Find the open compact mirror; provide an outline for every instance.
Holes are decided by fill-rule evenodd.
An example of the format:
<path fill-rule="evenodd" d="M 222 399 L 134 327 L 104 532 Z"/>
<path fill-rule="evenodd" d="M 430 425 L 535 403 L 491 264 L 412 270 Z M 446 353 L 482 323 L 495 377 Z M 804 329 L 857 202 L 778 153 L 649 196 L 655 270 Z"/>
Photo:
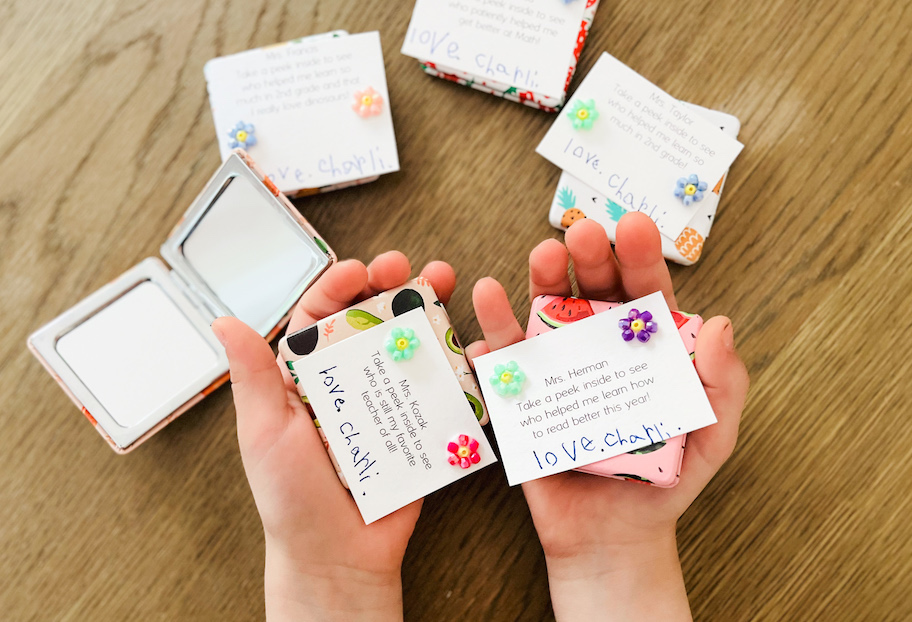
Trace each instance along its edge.
<path fill-rule="evenodd" d="M 228 364 L 224 351 L 209 328 L 214 318 L 233 314 L 266 338 L 272 338 L 285 324 L 299 296 L 334 262 L 334 255 L 307 222 L 243 154 L 233 154 L 215 174 L 160 250 L 171 268 L 157 258 L 148 258 L 35 332 L 29 339 L 30 348 L 116 452 L 125 454 L 227 380 Z"/>

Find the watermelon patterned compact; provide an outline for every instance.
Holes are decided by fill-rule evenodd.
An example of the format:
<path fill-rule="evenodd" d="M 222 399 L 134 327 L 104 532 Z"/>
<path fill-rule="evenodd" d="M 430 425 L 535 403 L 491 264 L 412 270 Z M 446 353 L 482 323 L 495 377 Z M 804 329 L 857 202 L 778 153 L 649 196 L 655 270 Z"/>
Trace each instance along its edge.
<path fill-rule="evenodd" d="M 667 440 L 576 469 L 582 472 L 618 479 L 634 481 L 665 488 L 673 487 L 678 483 L 686 439 L 685 434 Z M 622 303 L 618 303 L 545 295 L 533 299 L 526 335 L 527 339 L 589 317 L 598 313 L 618 306 Z M 693 361 L 697 336 L 704 322 L 700 316 L 676 311 L 671 311 L 677 329 Z"/>

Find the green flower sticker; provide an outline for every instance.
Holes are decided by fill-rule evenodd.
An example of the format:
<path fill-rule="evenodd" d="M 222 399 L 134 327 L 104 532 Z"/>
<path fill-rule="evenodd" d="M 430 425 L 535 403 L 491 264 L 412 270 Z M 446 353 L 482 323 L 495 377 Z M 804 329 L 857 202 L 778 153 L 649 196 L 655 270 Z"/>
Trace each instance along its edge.
<path fill-rule="evenodd" d="M 411 328 L 404 328 L 396 327 L 391 332 L 385 343 L 385 348 L 391 355 L 394 361 L 409 360 L 414 357 L 414 351 L 420 346 L 420 342 Z"/>
<path fill-rule="evenodd" d="M 594 121 L 598 119 L 599 115 L 593 99 L 583 100 L 576 99 L 573 103 L 566 116 L 572 120 L 572 125 L 575 130 L 589 130 L 592 128 Z"/>
<path fill-rule="evenodd" d="M 495 366 L 494 373 L 489 380 L 495 392 L 502 397 L 514 396 L 520 393 L 523 384 L 526 378 L 525 373 L 521 371 L 518 365 L 515 361 L 511 361 L 506 364 L 499 364 Z"/>

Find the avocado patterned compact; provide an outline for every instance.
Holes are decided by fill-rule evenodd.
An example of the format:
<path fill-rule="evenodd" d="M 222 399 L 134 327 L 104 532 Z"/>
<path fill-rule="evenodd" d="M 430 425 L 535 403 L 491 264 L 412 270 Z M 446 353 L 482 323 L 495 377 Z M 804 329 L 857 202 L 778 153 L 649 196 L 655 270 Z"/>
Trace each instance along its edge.
<path fill-rule="evenodd" d="M 382 356 L 396 365 L 408 365 L 421 349 L 439 347 L 445 355 L 447 363 L 458 381 L 465 400 L 465 406 L 480 426 L 488 423 L 488 417 L 476 379 L 468 364 L 444 306 L 438 299 L 429 281 L 421 276 L 399 287 L 382 293 L 287 336 L 280 341 L 279 353 L 292 374 L 306 408 L 311 415 L 343 484 L 349 487 L 337 460 L 329 446 L 326 435 L 295 370 L 295 363 L 315 353 L 370 330 L 384 331 L 384 323 L 422 309 L 433 331 L 437 343 L 420 342 L 408 328 L 398 327 L 385 331 Z M 471 438 L 466 445 L 466 456 L 458 455 L 461 444 L 457 435 L 453 440 L 456 448 L 453 454 L 457 460 L 457 470 L 463 459 L 468 461 L 463 468 L 470 468 L 475 451 L 471 449 Z M 449 458 L 446 445 L 441 456 Z"/>
<path fill-rule="evenodd" d="M 678 483 L 686 439 L 684 434 L 645 447 L 576 469 L 583 472 L 606 477 L 639 482 L 665 488 L 673 487 Z M 616 303 L 546 295 L 533 299 L 526 335 L 527 339 L 589 317 L 620 305 Z M 693 361 L 696 344 L 696 338 L 703 324 L 701 316 L 675 311 L 671 311 L 677 329 Z"/>

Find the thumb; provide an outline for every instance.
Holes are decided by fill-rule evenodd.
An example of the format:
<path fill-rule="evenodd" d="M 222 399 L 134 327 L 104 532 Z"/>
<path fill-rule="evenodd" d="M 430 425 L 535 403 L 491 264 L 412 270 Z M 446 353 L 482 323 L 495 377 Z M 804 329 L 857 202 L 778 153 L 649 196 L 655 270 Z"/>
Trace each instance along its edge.
<path fill-rule="evenodd" d="M 256 460 L 270 448 L 286 428 L 290 415 L 287 392 L 283 377 L 270 346 L 260 335 L 235 317 L 223 317 L 212 322 L 213 333 L 224 346 L 229 363 L 232 389 L 237 413 L 238 438 L 243 458 Z"/>
<path fill-rule="evenodd" d="M 717 316 L 706 322 L 697 337 L 695 356 L 696 368 L 718 423 L 688 434 L 687 449 L 685 456 L 685 469 L 690 462 L 690 469 L 699 470 L 701 488 L 711 479 L 733 451 L 737 440 L 739 424 L 749 385 L 749 377 L 745 366 L 735 351 L 732 323 L 727 317 Z"/>

